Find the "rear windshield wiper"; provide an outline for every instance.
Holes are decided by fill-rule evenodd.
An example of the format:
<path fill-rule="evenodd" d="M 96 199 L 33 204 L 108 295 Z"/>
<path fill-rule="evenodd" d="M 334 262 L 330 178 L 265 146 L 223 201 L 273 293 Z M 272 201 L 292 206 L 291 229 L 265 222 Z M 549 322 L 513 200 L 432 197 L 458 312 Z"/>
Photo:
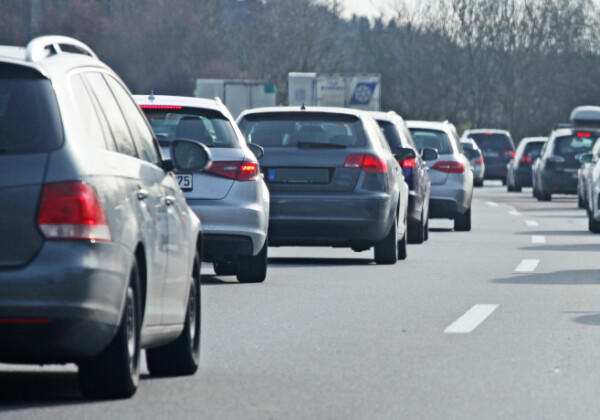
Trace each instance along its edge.
<path fill-rule="evenodd" d="M 325 148 L 344 149 L 348 147 L 345 145 L 333 143 L 315 142 L 311 142 L 299 141 L 297 144 L 298 148 Z"/>

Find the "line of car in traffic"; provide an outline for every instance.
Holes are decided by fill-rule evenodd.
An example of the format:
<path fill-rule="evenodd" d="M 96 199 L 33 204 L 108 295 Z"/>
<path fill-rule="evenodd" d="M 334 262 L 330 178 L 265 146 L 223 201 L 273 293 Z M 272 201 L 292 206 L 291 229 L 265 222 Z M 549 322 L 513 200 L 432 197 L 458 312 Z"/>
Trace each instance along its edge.
<path fill-rule="evenodd" d="M 376 264 L 392 264 L 407 257 L 407 243 L 421 244 L 429 238 L 429 218 L 452 218 L 456 231 L 470 231 L 474 174 L 454 126 L 448 122 L 405 121 L 395 113 L 373 113 L 343 108 L 283 107 L 246 110 L 235 120 L 220 100 L 152 95 L 132 95 L 116 73 L 106 66 L 87 45 L 66 36 L 46 36 L 33 39 L 26 48 L 0 46 L 0 297 L 0 363 L 77 363 L 81 392 L 89 398 L 128 398 L 138 387 L 141 350 L 145 348 L 149 373 L 154 376 L 191 375 L 198 369 L 200 348 L 201 290 L 201 261 L 212 262 L 216 275 L 235 275 L 242 283 L 261 283 L 267 276 L 269 246 L 312 246 L 347 247 L 359 252 L 373 248 Z"/>

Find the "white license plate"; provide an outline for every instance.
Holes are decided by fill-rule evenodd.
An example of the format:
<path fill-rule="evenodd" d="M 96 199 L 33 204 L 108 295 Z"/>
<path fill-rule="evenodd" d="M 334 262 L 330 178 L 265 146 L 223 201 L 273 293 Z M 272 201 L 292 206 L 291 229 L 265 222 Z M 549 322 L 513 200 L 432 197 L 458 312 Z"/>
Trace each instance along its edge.
<path fill-rule="evenodd" d="M 487 157 L 498 157 L 501 155 L 497 152 L 484 152 L 484 156 Z"/>
<path fill-rule="evenodd" d="M 192 174 L 176 174 L 177 179 L 180 187 L 183 191 L 192 191 L 193 187 L 193 178 Z"/>

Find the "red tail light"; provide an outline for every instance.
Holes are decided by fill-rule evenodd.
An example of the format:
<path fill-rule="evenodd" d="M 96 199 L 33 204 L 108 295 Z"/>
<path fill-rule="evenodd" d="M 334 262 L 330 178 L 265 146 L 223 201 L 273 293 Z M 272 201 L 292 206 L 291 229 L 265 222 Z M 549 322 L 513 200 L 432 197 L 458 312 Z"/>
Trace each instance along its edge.
<path fill-rule="evenodd" d="M 583 137 L 587 138 L 591 137 L 591 133 L 587 132 L 578 132 L 577 135 L 579 137 Z"/>
<path fill-rule="evenodd" d="M 511 150 L 506 150 L 508 151 L 503 151 L 502 154 L 503 157 L 510 157 L 511 159 L 514 158 L 515 154 L 515 152 Z"/>
<path fill-rule="evenodd" d="M 477 160 L 476 163 L 478 165 L 482 165 L 484 161 L 483 162 L 483 157 L 480 155 Z"/>
<path fill-rule="evenodd" d="M 413 159 L 406 159 L 400 163 L 403 168 L 415 168 L 416 166 L 416 158 L 411 158 Z"/>
<path fill-rule="evenodd" d="M 182 109 L 182 106 L 178 106 L 162 105 L 140 105 L 138 106 L 142 109 Z"/>
<path fill-rule="evenodd" d="M 112 240 L 104 209 L 96 193 L 92 187 L 86 184 L 78 182 L 65 182 L 67 183 L 46 184 L 43 189 L 40 207 L 38 214 L 38 225 L 44 236 L 48 239 L 73 239 L 103 241 L 108 241 Z"/>
<path fill-rule="evenodd" d="M 376 156 L 370 155 L 351 155 L 347 157 L 344 166 L 346 168 L 362 168 L 363 171 L 367 173 L 384 173 L 388 171 L 387 163 L 382 159 Z"/>
<path fill-rule="evenodd" d="M 227 178 L 240 181 L 251 181 L 258 180 L 260 173 L 258 163 L 252 162 L 229 161 L 225 162 L 213 162 L 211 166 L 204 171 L 206 172 Z"/>
<path fill-rule="evenodd" d="M 441 161 L 434 164 L 433 169 L 448 173 L 461 173 L 465 172 L 465 165 L 459 162 L 449 161 Z"/>
<path fill-rule="evenodd" d="M 533 162 L 533 158 L 527 155 L 523 155 L 519 160 L 519 164 L 522 165 L 531 165 Z"/>

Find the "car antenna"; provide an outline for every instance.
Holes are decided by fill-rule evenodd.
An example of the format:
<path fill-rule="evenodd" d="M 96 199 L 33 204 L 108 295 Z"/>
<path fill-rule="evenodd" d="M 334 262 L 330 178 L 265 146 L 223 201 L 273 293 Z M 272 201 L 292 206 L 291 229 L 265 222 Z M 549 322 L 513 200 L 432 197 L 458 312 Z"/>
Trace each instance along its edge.
<path fill-rule="evenodd" d="M 302 110 L 306 110 L 305 104 L 303 102 L 300 109 Z"/>
<path fill-rule="evenodd" d="M 151 92 L 148 98 L 152 103 L 155 99 L 154 92 L 152 89 Z"/>

